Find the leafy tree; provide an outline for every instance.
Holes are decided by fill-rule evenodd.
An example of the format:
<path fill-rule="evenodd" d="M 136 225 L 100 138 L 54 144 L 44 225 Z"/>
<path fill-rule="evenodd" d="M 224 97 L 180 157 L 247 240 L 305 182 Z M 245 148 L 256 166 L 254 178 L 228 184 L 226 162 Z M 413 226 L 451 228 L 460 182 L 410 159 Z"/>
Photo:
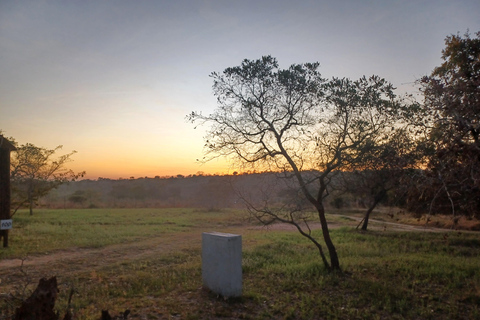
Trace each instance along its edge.
<path fill-rule="evenodd" d="M 386 199 L 389 193 L 393 190 L 403 195 L 404 191 L 401 181 L 405 181 L 405 177 L 411 174 L 412 169 L 417 169 L 418 165 L 423 157 L 422 149 L 414 138 L 414 136 L 410 131 L 407 123 L 403 126 L 397 128 L 387 136 L 384 141 L 372 147 L 361 163 L 358 164 L 343 175 L 342 184 L 341 188 L 345 191 L 361 197 L 366 200 L 367 209 L 361 223 L 361 230 L 367 230 L 370 215 L 380 202 Z"/>
<path fill-rule="evenodd" d="M 424 111 L 430 121 L 431 125 L 428 129 L 429 137 L 428 141 L 430 151 L 428 165 L 421 186 L 411 198 L 411 203 L 419 206 L 420 197 L 430 199 L 430 205 L 422 207 L 432 212 L 446 213 L 451 212 L 454 217 L 459 214 L 475 217 L 480 211 L 480 32 L 476 32 L 476 37 L 472 37 L 467 32 L 463 37 L 459 35 L 452 35 L 445 38 L 445 48 L 442 52 L 443 63 L 434 69 L 430 76 L 426 76 L 421 79 L 420 83 L 424 96 Z"/>
<path fill-rule="evenodd" d="M 324 264 L 328 270 L 341 270 L 336 249 L 331 238 L 325 214 L 324 199 L 329 193 L 330 182 L 335 174 L 362 161 L 369 152 L 371 146 L 380 143 L 393 127 L 399 106 L 390 83 L 376 76 L 356 80 L 334 78 L 328 81 L 322 78 L 318 70 L 319 63 L 294 64 L 287 69 L 280 69 L 277 60 L 269 55 L 257 60 L 244 60 L 240 66 L 228 68 L 221 73 L 212 73 L 214 93 L 218 100 L 218 108 L 210 115 L 194 112 L 187 118 L 193 122 L 208 123 L 210 127 L 205 138 L 206 144 L 206 161 L 223 155 L 240 165 L 248 165 L 265 170 L 280 171 L 293 176 L 297 183 L 298 194 L 305 198 L 314 208 L 321 224 L 323 239 L 328 250 L 330 262 L 326 258 L 321 244 L 311 233 L 304 207 L 290 206 L 287 210 L 277 209 L 266 203 L 261 208 L 247 204 L 257 218 L 265 223 L 276 221 L 292 224 L 317 247 Z"/>
<path fill-rule="evenodd" d="M 68 197 L 68 199 L 70 202 L 78 204 L 82 206 L 83 207 L 85 203 L 88 199 L 84 190 L 78 190 L 76 191 Z"/>
<path fill-rule="evenodd" d="M 33 213 L 33 207 L 36 201 L 47 194 L 53 189 L 68 181 L 73 181 L 83 176 L 86 172 L 75 173 L 64 166 L 69 162 L 76 151 L 54 158 L 55 153 L 63 147 L 59 146 L 54 149 L 48 149 L 36 146 L 30 143 L 18 147 L 12 158 L 11 165 L 12 194 L 17 207 L 14 212 L 27 203 L 32 216 Z"/>

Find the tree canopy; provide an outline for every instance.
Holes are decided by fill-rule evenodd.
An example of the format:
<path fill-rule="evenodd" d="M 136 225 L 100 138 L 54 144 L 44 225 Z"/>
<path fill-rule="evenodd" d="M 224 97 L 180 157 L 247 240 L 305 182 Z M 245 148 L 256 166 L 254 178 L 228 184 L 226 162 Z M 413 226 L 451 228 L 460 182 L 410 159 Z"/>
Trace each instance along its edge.
<path fill-rule="evenodd" d="M 85 172 L 76 173 L 71 170 L 66 168 L 66 164 L 69 162 L 76 151 L 54 158 L 55 153 L 63 147 L 59 146 L 54 149 L 48 149 L 36 146 L 30 143 L 28 143 L 18 147 L 12 158 L 11 165 L 12 195 L 17 209 L 26 204 L 29 206 L 30 214 L 33 214 L 33 207 L 36 201 L 47 194 L 53 189 L 66 182 L 75 180 L 83 176 Z"/>
<path fill-rule="evenodd" d="M 434 69 L 430 76 L 425 76 L 419 81 L 424 95 L 423 112 L 429 121 L 428 134 L 426 154 L 428 158 L 425 174 L 419 182 L 419 187 L 410 197 L 410 208 L 435 213 L 451 213 L 454 217 L 458 215 L 466 215 L 470 217 L 478 217 L 480 209 L 480 32 L 476 32 L 476 37 L 472 37 L 467 32 L 463 37 L 459 35 L 452 35 L 445 38 L 445 48 L 442 52 L 443 63 Z M 428 204 L 420 199 L 430 199 Z"/>
<path fill-rule="evenodd" d="M 288 173 L 295 177 L 299 191 L 317 211 L 322 227 L 324 241 L 330 255 L 330 264 L 326 259 L 321 245 L 312 235 L 309 227 L 304 225 L 305 217 L 299 210 L 294 209 L 283 212 L 267 205 L 261 208 L 251 206 L 257 218 L 270 222 L 275 220 L 295 225 L 301 234 L 310 239 L 317 246 L 326 268 L 340 270 L 337 253 L 330 237 L 323 201 L 329 192 L 329 186 L 333 175 L 340 171 L 358 167 L 376 146 L 388 142 L 388 136 L 395 131 L 403 105 L 396 98 L 392 84 L 377 76 L 363 77 L 355 81 L 345 78 L 324 79 L 318 70 L 319 63 L 292 64 L 288 69 L 280 69 L 277 60 L 269 55 L 257 60 L 244 60 L 240 66 L 227 68 L 222 73 L 212 72 L 213 90 L 218 102 L 218 108 L 210 115 L 194 112 L 187 117 L 190 121 L 209 125 L 205 141 L 207 160 L 221 156 L 227 157 L 239 165 L 246 165 Z"/>

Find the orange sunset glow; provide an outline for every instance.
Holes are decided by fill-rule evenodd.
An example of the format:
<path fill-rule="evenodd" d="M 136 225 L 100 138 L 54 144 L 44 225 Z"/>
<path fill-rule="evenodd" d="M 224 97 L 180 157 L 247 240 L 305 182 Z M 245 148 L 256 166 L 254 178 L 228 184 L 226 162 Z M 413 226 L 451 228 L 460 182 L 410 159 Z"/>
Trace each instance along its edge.
<path fill-rule="evenodd" d="M 68 166 L 75 171 L 86 171 L 86 179 L 168 176 L 194 174 L 200 171 L 209 174 L 227 174 L 235 171 L 225 158 L 202 164 L 205 128 L 196 128 L 184 119 L 193 110 L 209 114 L 216 108 L 216 99 L 212 92 L 210 73 L 240 64 L 243 59 L 256 59 L 264 55 L 276 56 L 282 68 L 294 63 L 319 61 L 323 77 L 343 77 L 358 78 L 364 75 L 378 74 L 394 84 L 400 93 L 416 93 L 414 82 L 440 64 L 445 35 L 480 29 L 480 4 L 476 1 L 381 1 L 376 2 L 348 1 L 121 1 L 0 1 L 0 129 L 5 136 L 14 138 L 19 144 L 31 143 L 48 149 L 63 145 L 59 155 L 77 150 Z"/>

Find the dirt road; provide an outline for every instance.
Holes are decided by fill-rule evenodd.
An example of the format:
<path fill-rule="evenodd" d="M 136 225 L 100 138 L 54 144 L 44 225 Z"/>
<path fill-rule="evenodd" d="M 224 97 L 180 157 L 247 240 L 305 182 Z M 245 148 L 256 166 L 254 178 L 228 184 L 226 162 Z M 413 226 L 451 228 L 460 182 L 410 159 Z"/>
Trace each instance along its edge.
<path fill-rule="evenodd" d="M 100 248 L 75 248 L 37 255 L 28 256 L 24 259 L 6 259 L 0 261 L 0 293 L 25 278 L 26 273 L 32 280 L 55 275 L 60 273 L 64 276 L 79 274 L 83 272 L 90 272 L 103 267 L 127 261 L 139 260 L 185 249 L 200 249 L 202 229 L 185 232 L 161 235 L 132 243 L 118 244 Z M 426 228 L 422 226 L 414 226 L 371 219 L 369 227 L 372 230 L 405 231 L 438 232 L 448 232 L 448 229 Z M 244 226 L 230 227 L 228 232 L 243 234 L 247 232 L 266 232 L 273 230 L 296 231 L 295 227 L 285 224 L 275 224 L 267 227 Z M 330 223 L 329 228 L 335 228 L 346 226 L 355 227 L 361 219 L 350 216 L 338 216 L 346 219 L 343 223 L 336 222 Z M 319 229 L 321 224 L 316 223 L 309 225 L 313 229 Z"/>

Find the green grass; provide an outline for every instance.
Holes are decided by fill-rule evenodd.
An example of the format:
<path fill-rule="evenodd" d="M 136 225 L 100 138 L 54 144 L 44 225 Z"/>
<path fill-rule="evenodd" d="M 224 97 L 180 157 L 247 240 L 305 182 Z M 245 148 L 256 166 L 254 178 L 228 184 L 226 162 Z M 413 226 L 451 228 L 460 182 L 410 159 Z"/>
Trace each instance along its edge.
<path fill-rule="evenodd" d="M 457 232 L 431 233 L 379 231 L 357 232 L 350 227 L 332 230 L 333 241 L 337 248 L 344 274 L 330 274 L 325 271 L 315 248 L 296 232 L 253 230 L 245 226 L 242 233 L 243 243 L 243 297 L 236 299 L 224 299 L 202 289 L 200 249 L 198 243 L 146 259 L 124 261 L 90 270 L 84 270 L 74 276 L 64 276 L 58 271 L 61 292 L 57 307 L 64 311 L 68 289 L 73 286 L 77 291 L 72 304 L 76 319 L 98 319 L 102 309 L 118 312 L 128 308 L 132 310 L 131 319 L 224 319 L 245 319 L 480 319 L 480 238 L 478 233 Z M 180 209 L 144 210 L 106 210 L 104 218 L 102 211 L 78 210 L 69 218 L 59 211 L 48 211 L 34 216 L 38 223 L 25 216 L 24 227 L 32 226 L 32 232 L 45 225 L 56 226 L 85 225 L 84 231 L 93 237 L 95 232 L 86 230 L 89 225 L 100 224 L 112 240 L 125 236 L 125 241 L 154 236 L 159 232 L 209 231 L 215 227 L 235 226 L 245 220 L 236 212 L 210 212 Z M 57 230 L 51 237 L 61 237 L 62 233 L 53 226 L 42 231 Z M 133 224 L 139 224 L 136 232 L 126 230 Z M 320 231 L 315 231 L 317 237 L 321 237 Z M 170 222 L 164 226 L 159 221 Z"/>
<path fill-rule="evenodd" d="M 265 311 L 268 317 L 279 317 L 298 319 L 311 319 L 316 318 L 339 319 L 472 319 L 480 317 L 480 276 L 478 272 L 480 264 L 480 248 L 477 244 L 479 234 L 451 233 L 446 240 L 443 234 L 395 233 L 377 232 L 361 233 L 344 229 L 332 231 L 345 274 L 343 275 L 327 274 L 320 265 L 315 251 L 306 243 L 302 243 L 295 239 L 290 240 L 285 234 L 272 235 L 272 243 L 259 246 L 244 254 L 244 270 L 250 286 L 250 294 L 261 295 L 261 300 L 270 301 Z"/>
<path fill-rule="evenodd" d="M 205 211 L 193 209 L 175 208 L 173 209 L 95 209 L 41 210 L 35 211 L 33 216 L 29 215 L 27 211 L 20 211 L 13 217 L 13 228 L 10 232 L 9 241 L 9 248 L 0 248 L 0 259 L 15 257 L 19 258 L 38 253 L 42 253 L 75 247 L 83 248 L 102 247 L 109 245 L 135 241 L 168 233 L 182 232 L 209 226 L 220 227 L 230 224 L 241 223 L 244 217 L 239 211 L 223 210 L 221 215 L 216 212 Z"/>

